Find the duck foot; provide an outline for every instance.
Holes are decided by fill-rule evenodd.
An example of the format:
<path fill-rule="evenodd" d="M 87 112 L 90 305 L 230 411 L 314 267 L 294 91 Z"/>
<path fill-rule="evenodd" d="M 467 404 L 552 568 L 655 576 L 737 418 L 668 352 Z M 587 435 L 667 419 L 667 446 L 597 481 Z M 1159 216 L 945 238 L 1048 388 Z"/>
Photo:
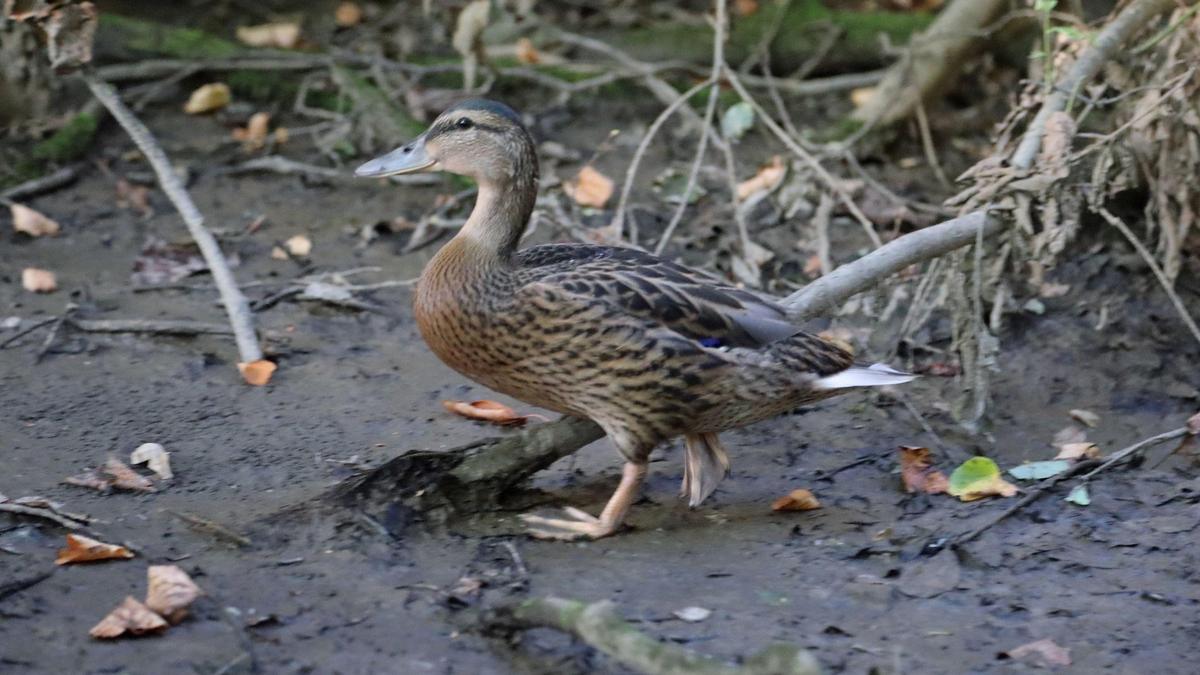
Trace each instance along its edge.
<path fill-rule="evenodd" d="M 598 539 L 612 534 L 620 527 L 619 523 L 605 523 L 599 518 L 572 507 L 565 507 L 564 511 L 569 518 L 552 518 L 531 514 L 523 514 L 519 517 L 526 523 L 528 534 L 536 538 L 549 540 L 570 541 L 580 539 Z"/>
<path fill-rule="evenodd" d="M 611 535 L 619 529 L 630 506 L 636 498 L 646 474 L 646 464 L 628 462 L 624 465 L 621 482 L 613 494 L 600 517 L 593 516 L 577 508 L 567 507 L 563 510 L 569 518 L 549 518 L 533 514 L 524 514 L 519 517 L 527 524 L 529 534 L 535 538 L 568 541 L 584 538 L 597 539 Z"/>

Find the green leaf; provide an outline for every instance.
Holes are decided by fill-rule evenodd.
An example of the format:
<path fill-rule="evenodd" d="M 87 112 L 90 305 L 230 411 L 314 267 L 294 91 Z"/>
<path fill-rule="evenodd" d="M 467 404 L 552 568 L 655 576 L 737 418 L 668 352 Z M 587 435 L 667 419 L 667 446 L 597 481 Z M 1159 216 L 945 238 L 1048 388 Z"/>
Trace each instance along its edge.
<path fill-rule="evenodd" d="M 1034 5 L 1035 12 L 1048 13 L 1054 10 L 1058 4 L 1057 0 L 1035 0 Z"/>
<path fill-rule="evenodd" d="M 954 470 L 949 479 L 949 494 L 959 497 L 963 501 L 971 501 L 988 496 L 996 495 L 1010 497 L 1016 494 L 1018 488 L 1002 479 L 998 465 L 991 459 L 980 455 L 968 460 Z"/>
<path fill-rule="evenodd" d="M 684 192 L 687 186 L 687 174 L 678 171 L 670 170 L 657 177 L 655 186 L 660 192 L 663 198 L 669 203 L 678 204 L 685 200 Z M 686 196 L 686 203 L 693 204 L 708 192 L 696 181 L 691 190 Z"/>
<path fill-rule="evenodd" d="M 1051 477 L 1062 473 L 1070 468 L 1072 463 L 1067 460 L 1048 460 L 1028 463 L 1008 469 L 1008 473 L 1019 480 L 1039 480 Z"/>
<path fill-rule="evenodd" d="M 744 101 L 740 101 L 727 109 L 722 116 L 720 125 L 722 134 L 726 139 L 737 140 L 753 127 L 755 119 L 754 109 L 750 104 Z"/>
<path fill-rule="evenodd" d="M 1078 485 L 1073 488 L 1065 499 L 1065 501 L 1081 506 L 1088 506 L 1090 503 L 1090 495 L 1086 485 Z"/>

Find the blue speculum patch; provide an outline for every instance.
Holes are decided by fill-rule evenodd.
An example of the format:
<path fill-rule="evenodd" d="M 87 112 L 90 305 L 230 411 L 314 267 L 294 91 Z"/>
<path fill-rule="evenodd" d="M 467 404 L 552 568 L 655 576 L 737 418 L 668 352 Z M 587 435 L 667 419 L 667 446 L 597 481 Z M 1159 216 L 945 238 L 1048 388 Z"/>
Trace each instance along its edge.
<path fill-rule="evenodd" d="M 703 347 L 710 348 L 716 348 L 721 346 L 721 341 L 719 338 L 711 337 L 705 337 L 707 338 L 702 338 L 698 341 Z"/>

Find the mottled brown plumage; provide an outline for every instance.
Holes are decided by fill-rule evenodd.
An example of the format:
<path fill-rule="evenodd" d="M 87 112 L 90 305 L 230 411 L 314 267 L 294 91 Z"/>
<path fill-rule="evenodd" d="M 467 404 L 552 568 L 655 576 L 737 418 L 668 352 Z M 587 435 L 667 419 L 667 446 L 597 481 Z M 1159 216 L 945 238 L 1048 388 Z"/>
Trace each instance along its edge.
<path fill-rule="evenodd" d="M 445 170 L 470 176 L 480 184 L 476 206 L 462 231 L 430 260 L 415 290 L 416 323 L 429 346 L 447 365 L 491 389 L 564 414 L 590 418 L 600 425 L 627 461 L 621 485 L 600 519 L 570 508 L 568 520 L 526 516 L 534 534 L 548 537 L 603 536 L 615 531 L 635 496 L 651 451 L 665 441 L 683 435 L 687 445 L 683 490 L 694 506 L 705 498 L 728 470 L 728 458 L 716 435 L 839 393 L 841 388 L 904 381 L 907 375 L 893 371 L 853 367 L 853 357 L 841 348 L 796 328 L 777 304 L 704 274 L 635 249 L 578 244 L 553 244 L 517 250 L 537 194 L 537 162 L 533 143 L 514 112 L 492 101 L 468 101 L 445 112 L 418 141 L 359 168 L 360 175 L 381 175 L 418 170 Z"/>

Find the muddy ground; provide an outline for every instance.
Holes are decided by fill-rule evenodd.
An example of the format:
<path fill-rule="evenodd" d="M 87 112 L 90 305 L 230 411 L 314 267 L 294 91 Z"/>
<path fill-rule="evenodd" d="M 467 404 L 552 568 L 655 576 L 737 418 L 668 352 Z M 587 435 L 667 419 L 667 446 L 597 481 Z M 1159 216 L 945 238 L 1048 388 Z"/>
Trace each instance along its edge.
<path fill-rule="evenodd" d="M 342 478 L 413 448 L 445 449 L 503 431 L 450 416 L 439 401 L 497 397 L 442 366 L 423 345 L 413 323 L 405 286 L 365 294 L 382 312 L 359 312 L 289 299 L 257 315 L 261 329 L 274 336 L 280 369 L 268 387 L 248 387 L 239 379 L 231 339 L 87 334 L 64 328 L 42 360 L 35 361 L 45 329 L 0 350 L 0 494 L 43 495 L 98 518 L 94 531 L 137 548 L 136 560 L 54 568 L 64 531 L 49 523 L 0 514 L 0 586 L 52 571 L 48 579 L 0 598 L 0 671 L 16 673 L 396 673 L 623 672 L 611 660 L 550 631 L 533 631 L 517 646 L 482 637 L 474 607 L 545 594 L 616 602 L 622 614 L 656 637 L 731 661 L 778 640 L 809 647 L 830 673 L 1022 673 L 1038 666 L 1004 657 L 1004 651 L 1044 637 L 1070 649 L 1071 673 L 1194 673 L 1200 605 L 1200 483 L 1191 457 L 1160 446 L 1136 469 L 1111 471 L 1094 481 L 1090 507 L 1067 505 L 1061 487 L 955 553 L 937 543 L 997 515 L 1011 499 L 962 504 L 949 497 L 904 494 L 893 453 L 897 445 L 931 445 L 946 470 L 973 453 L 987 454 L 1005 467 L 1053 455 L 1049 442 L 1075 408 L 1091 409 L 1102 421 L 1088 434 L 1106 453 L 1180 425 L 1197 407 L 1197 350 L 1137 257 L 1114 241 L 1096 235 L 1054 277 L 1073 291 L 1008 320 L 987 430 L 967 435 L 946 412 L 959 387 L 953 377 L 926 376 L 903 391 L 939 437 L 933 439 L 906 408 L 886 396 L 855 394 L 726 436 L 734 459 L 733 474 L 702 507 L 691 511 L 676 496 L 682 472 L 679 447 L 661 450 L 628 531 L 600 542 L 545 543 L 524 537 L 514 511 L 384 533 L 357 513 L 332 508 L 280 522 L 273 514 L 316 501 Z M 273 243 L 303 232 L 312 238 L 315 271 L 377 266 L 363 281 L 411 279 L 437 246 L 398 256 L 403 234 L 361 243 L 359 228 L 403 214 L 415 218 L 451 185 L 399 189 L 374 182 L 315 184 L 293 176 L 220 174 L 211 157 L 236 155 L 218 121 L 185 117 L 174 106 L 154 109 L 147 119 L 174 158 L 193 170 L 192 192 L 212 227 L 236 233 L 262 214 L 265 227 L 225 242 L 241 258 L 238 279 L 280 282 L 304 273 L 294 262 L 269 256 Z M 149 219 L 115 205 L 114 180 L 90 162 L 103 157 L 116 175 L 146 175 L 119 129 L 107 124 L 79 182 L 29 202 L 65 226 L 57 239 L 0 234 L 0 317 L 20 317 L 22 327 L 76 303 L 78 317 L 224 320 L 208 288 L 133 293 L 131 266 L 148 236 L 184 241 L 183 226 L 159 191 L 152 194 Z M 162 636 L 102 643 L 87 630 L 125 596 L 144 593 L 146 565 L 167 562 L 182 565 L 207 592 L 190 619 Z M 150 440 L 169 448 L 177 477 L 154 494 L 96 493 L 60 481 Z M 600 508 L 619 475 L 617 456 L 603 440 L 537 476 L 543 504 Z M 590 126 L 547 135 L 588 155 L 613 124 L 651 120 L 655 107 L 621 109 Z M 874 352 L 888 349 L 896 322 L 841 318 Z M 799 486 L 815 491 L 824 508 L 804 513 L 772 513 L 771 500 Z M 19 271 L 28 264 L 58 271 L 61 290 L 45 296 L 22 291 Z M 173 511 L 216 521 L 252 540 L 243 548 L 190 528 Z M 448 596 L 463 576 L 485 580 L 482 598 Z M 713 610 L 705 621 L 686 624 L 671 613 L 689 605 Z M 600 158 L 601 169 L 622 176 L 628 147 Z M 1195 278 L 1180 286 L 1193 314 L 1200 314 Z M 944 319 L 925 332 L 929 343 L 946 347 Z M 567 111 L 584 121 L 597 110 L 589 103 Z M 744 174 L 766 156 L 747 151 Z M 523 575 L 504 542 L 512 542 L 528 573 Z M 247 289 L 256 300 L 279 285 Z M 564 233 L 541 230 L 538 239 L 562 238 Z"/>

